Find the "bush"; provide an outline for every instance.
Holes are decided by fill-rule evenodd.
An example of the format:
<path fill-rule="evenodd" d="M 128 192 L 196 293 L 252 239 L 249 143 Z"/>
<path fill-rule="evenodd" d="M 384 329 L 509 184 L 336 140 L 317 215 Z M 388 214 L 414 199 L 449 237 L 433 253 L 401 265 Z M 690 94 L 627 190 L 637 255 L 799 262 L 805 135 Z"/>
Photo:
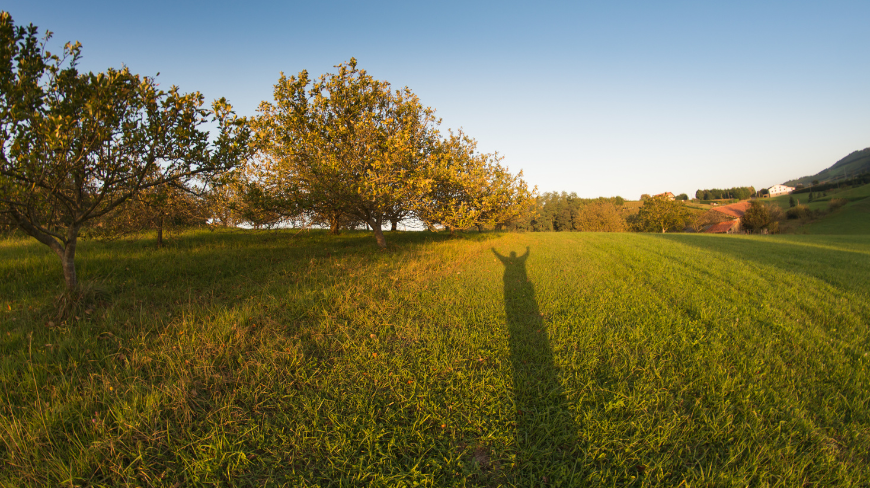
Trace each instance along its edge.
<path fill-rule="evenodd" d="M 777 222 L 786 220 L 786 215 L 784 210 L 780 206 L 773 204 L 768 204 L 767 208 L 771 222 Z"/>
<path fill-rule="evenodd" d="M 789 209 L 786 213 L 788 219 L 806 219 L 812 217 L 812 211 L 805 205 L 800 204 Z"/>
<path fill-rule="evenodd" d="M 846 199 L 839 198 L 835 198 L 829 201 L 829 210 L 833 211 L 843 206 L 847 203 Z"/>

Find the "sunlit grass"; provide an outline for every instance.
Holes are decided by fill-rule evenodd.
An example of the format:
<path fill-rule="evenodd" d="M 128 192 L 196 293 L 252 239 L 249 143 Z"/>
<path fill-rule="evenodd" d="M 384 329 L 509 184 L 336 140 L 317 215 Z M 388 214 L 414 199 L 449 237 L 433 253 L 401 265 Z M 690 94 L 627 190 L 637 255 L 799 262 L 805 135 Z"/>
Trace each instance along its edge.
<path fill-rule="evenodd" d="M 352 232 L 335 238 L 320 233 L 195 231 L 178 235 L 165 249 L 146 238 L 108 243 L 86 242 L 81 246 L 80 277 L 100 285 L 111 296 L 63 324 L 45 325 L 61 285 L 60 263 L 43 246 L 22 238 L 0 240 L 0 306 L 3 310 L 0 349 L 2 482 L 7 486 L 88 485 L 172 486 L 192 484 L 318 486 L 594 486 L 598 485 L 783 486 L 854 486 L 870 480 L 870 294 L 870 244 L 864 236 L 732 236 L 566 233 L 445 236 L 422 233 L 388 234 L 389 251 L 378 252 L 370 235 Z M 527 260 L 505 265 L 493 252 L 522 255 L 529 246 Z"/>

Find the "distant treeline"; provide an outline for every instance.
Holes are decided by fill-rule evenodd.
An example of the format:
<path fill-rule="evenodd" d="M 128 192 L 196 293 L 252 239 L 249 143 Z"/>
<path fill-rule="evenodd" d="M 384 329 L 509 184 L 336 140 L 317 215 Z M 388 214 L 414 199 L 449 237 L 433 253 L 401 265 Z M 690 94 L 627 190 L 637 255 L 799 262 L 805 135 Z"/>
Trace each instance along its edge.
<path fill-rule="evenodd" d="M 551 192 L 540 195 L 536 198 L 534 211 L 524 225 L 516 225 L 517 229 L 536 231 L 627 231 L 624 206 L 625 200 L 620 196 L 608 198 L 602 197 L 593 199 L 581 198 L 574 193 L 558 192 Z"/>
<path fill-rule="evenodd" d="M 730 198 L 742 200 L 750 198 L 755 192 L 755 188 L 751 186 L 749 187 L 738 187 L 723 189 L 700 189 L 696 191 L 695 198 L 702 200 L 713 200 Z"/>
<path fill-rule="evenodd" d="M 859 176 L 843 181 L 828 182 L 820 184 L 813 185 L 793 191 L 794 194 L 815 192 L 824 191 L 846 185 L 847 186 L 856 186 L 870 183 L 870 173 L 865 173 Z"/>

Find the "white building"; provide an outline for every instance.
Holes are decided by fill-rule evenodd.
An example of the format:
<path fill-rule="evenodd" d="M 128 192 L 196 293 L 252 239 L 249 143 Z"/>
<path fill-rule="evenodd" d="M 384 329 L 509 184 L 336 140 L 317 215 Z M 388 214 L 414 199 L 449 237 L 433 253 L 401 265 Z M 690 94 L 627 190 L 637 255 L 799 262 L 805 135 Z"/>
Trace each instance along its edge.
<path fill-rule="evenodd" d="M 794 191 L 795 188 L 782 185 L 775 185 L 775 186 L 768 188 L 769 194 L 770 197 L 774 197 L 779 195 L 788 194 Z"/>

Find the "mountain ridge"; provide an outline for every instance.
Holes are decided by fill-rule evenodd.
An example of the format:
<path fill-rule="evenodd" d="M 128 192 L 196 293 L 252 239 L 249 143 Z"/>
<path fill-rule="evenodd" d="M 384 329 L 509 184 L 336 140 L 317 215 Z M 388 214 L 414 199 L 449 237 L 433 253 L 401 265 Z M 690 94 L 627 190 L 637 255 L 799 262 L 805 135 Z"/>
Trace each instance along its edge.
<path fill-rule="evenodd" d="M 810 183 L 814 180 L 825 181 L 834 181 L 843 179 L 870 171 L 870 147 L 860 150 L 856 150 L 827 168 L 814 175 L 797 178 L 786 181 L 783 185 L 790 186 L 794 186 L 798 184 L 806 185 Z"/>

